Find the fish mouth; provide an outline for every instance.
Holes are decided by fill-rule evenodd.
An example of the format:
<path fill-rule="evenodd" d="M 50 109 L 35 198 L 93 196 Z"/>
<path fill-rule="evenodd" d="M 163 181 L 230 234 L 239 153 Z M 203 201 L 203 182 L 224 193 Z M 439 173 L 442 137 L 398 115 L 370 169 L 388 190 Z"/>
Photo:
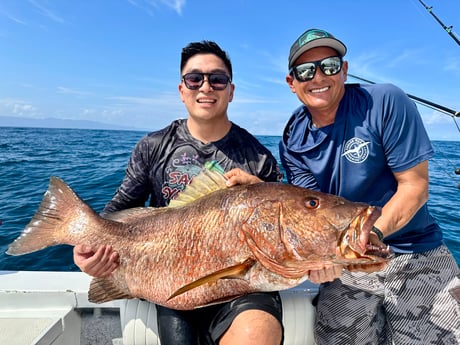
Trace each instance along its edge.
<path fill-rule="evenodd" d="M 341 259 L 337 260 L 341 263 L 349 262 L 354 264 L 363 263 L 376 263 L 388 261 L 392 255 L 389 247 L 379 240 L 373 238 L 371 243 L 369 236 L 373 225 L 377 219 L 381 214 L 381 208 L 370 206 L 365 209 L 352 220 L 347 228 L 342 232 L 337 244 L 337 256 Z M 363 239 L 367 239 L 366 243 L 361 243 L 361 236 L 364 233 Z"/>

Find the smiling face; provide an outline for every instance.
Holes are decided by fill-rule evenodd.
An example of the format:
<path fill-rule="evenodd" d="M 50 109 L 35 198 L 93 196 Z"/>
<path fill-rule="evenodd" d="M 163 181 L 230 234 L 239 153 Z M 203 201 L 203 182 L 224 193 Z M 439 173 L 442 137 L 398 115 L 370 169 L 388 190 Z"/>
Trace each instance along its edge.
<path fill-rule="evenodd" d="M 343 61 L 342 70 L 337 74 L 329 76 L 325 75 L 318 67 L 313 79 L 305 82 L 300 82 L 291 75 L 286 76 L 286 80 L 292 92 L 295 93 L 301 102 L 306 105 L 312 115 L 315 124 L 321 127 L 329 124 L 333 122 L 340 102 L 344 94 L 345 90 L 344 84 L 346 80 L 348 66 L 346 61 Z M 325 58 L 338 55 L 334 49 L 327 47 L 319 47 L 308 50 L 304 53 L 295 61 L 294 66 L 308 62 L 321 60 Z"/>
<path fill-rule="evenodd" d="M 179 90 L 181 99 L 184 103 L 189 113 L 189 120 L 195 122 L 213 122 L 222 120 L 227 121 L 227 112 L 228 104 L 233 100 L 234 86 L 230 82 L 224 90 L 214 90 L 208 82 L 208 75 L 202 85 L 196 90 L 188 89 L 183 81 L 179 84 Z M 231 76 L 223 61 L 217 55 L 205 53 L 207 54 L 197 54 L 191 57 L 184 66 L 181 72 L 181 76 L 190 73 L 217 73 Z"/>

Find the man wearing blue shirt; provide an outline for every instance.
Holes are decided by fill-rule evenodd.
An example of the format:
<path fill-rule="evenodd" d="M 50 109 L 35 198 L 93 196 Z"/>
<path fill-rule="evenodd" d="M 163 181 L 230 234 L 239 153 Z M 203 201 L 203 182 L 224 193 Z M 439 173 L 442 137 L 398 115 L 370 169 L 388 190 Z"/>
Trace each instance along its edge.
<path fill-rule="evenodd" d="M 382 271 L 371 273 L 343 271 L 339 278 L 321 286 L 317 306 L 316 339 L 319 344 L 458 344 L 460 340 L 460 323 L 459 304 L 448 291 L 459 286 L 459 267 L 443 242 L 441 229 L 427 209 L 428 187 L 428 159 L 433 156 L 433 149 L 415 105 L 402 90 L 390 84 L 374 85 L 345 84 L 349 64 L 342 59 L 346 53 L 346 46 L 326 31 L 311 28 L 301 35 L 292 45 L 289 58 L 289 73 L 286 78 L 289 87 L 303 104 L 294 112 L 285 128 L 280 146 L 280 157 L 290 183 L 382 207 L 382 216 L 376 221 L 373 234 L 389 245 L 395 254 L 389 265 Z"/>

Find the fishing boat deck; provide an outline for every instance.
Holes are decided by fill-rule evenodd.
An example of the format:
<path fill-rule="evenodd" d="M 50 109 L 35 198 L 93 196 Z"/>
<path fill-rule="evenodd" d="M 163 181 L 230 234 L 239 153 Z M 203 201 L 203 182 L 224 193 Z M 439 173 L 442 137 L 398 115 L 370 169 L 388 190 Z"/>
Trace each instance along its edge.
<path fill-rule="evenodd" d="M 102 304 L 94 304 L 87 301 L 87 292 L 91 277 L 79 272 L 48 272 L 0 271 L 0 344 L 17 345 L 45 344 L 86 345 L 92 344 L 109 345 L 123 345 L 120 318 L 119 301 L 110 302 Z"/>

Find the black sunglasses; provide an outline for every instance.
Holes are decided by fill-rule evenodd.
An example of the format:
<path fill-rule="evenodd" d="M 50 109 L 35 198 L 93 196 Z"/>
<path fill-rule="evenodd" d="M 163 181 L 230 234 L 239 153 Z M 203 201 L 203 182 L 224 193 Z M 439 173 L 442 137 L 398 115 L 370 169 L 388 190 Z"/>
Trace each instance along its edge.
<path fill-rule="evenodd" d="M 188 73 L 182 76 L 182 80 L 183 80 L 187 88 L 193 90 L 198 90 L 203 84 L 205 80 L 205 76 L 207 76 L 207 80 L 211 87 L 215 90 L 224 90 L 227 86 L 230 81 L 231 81 L 230 77 L 225 74 L 219 73 L 199 73 Z"/>
<path fill-rule="evenodd" d="M 290 69 L 290 74 L 294 74 L 295 78 L 300 82 L 305 82 L 313 79 L 316 73 L 317 67 L 319 67 L 323 73 L 327 76 L 332 76 L 338 74 L 341 70 L 343 62 L 341 57 L 333 56 L 321 60 L 308 62 L 295 66 Z"/>

